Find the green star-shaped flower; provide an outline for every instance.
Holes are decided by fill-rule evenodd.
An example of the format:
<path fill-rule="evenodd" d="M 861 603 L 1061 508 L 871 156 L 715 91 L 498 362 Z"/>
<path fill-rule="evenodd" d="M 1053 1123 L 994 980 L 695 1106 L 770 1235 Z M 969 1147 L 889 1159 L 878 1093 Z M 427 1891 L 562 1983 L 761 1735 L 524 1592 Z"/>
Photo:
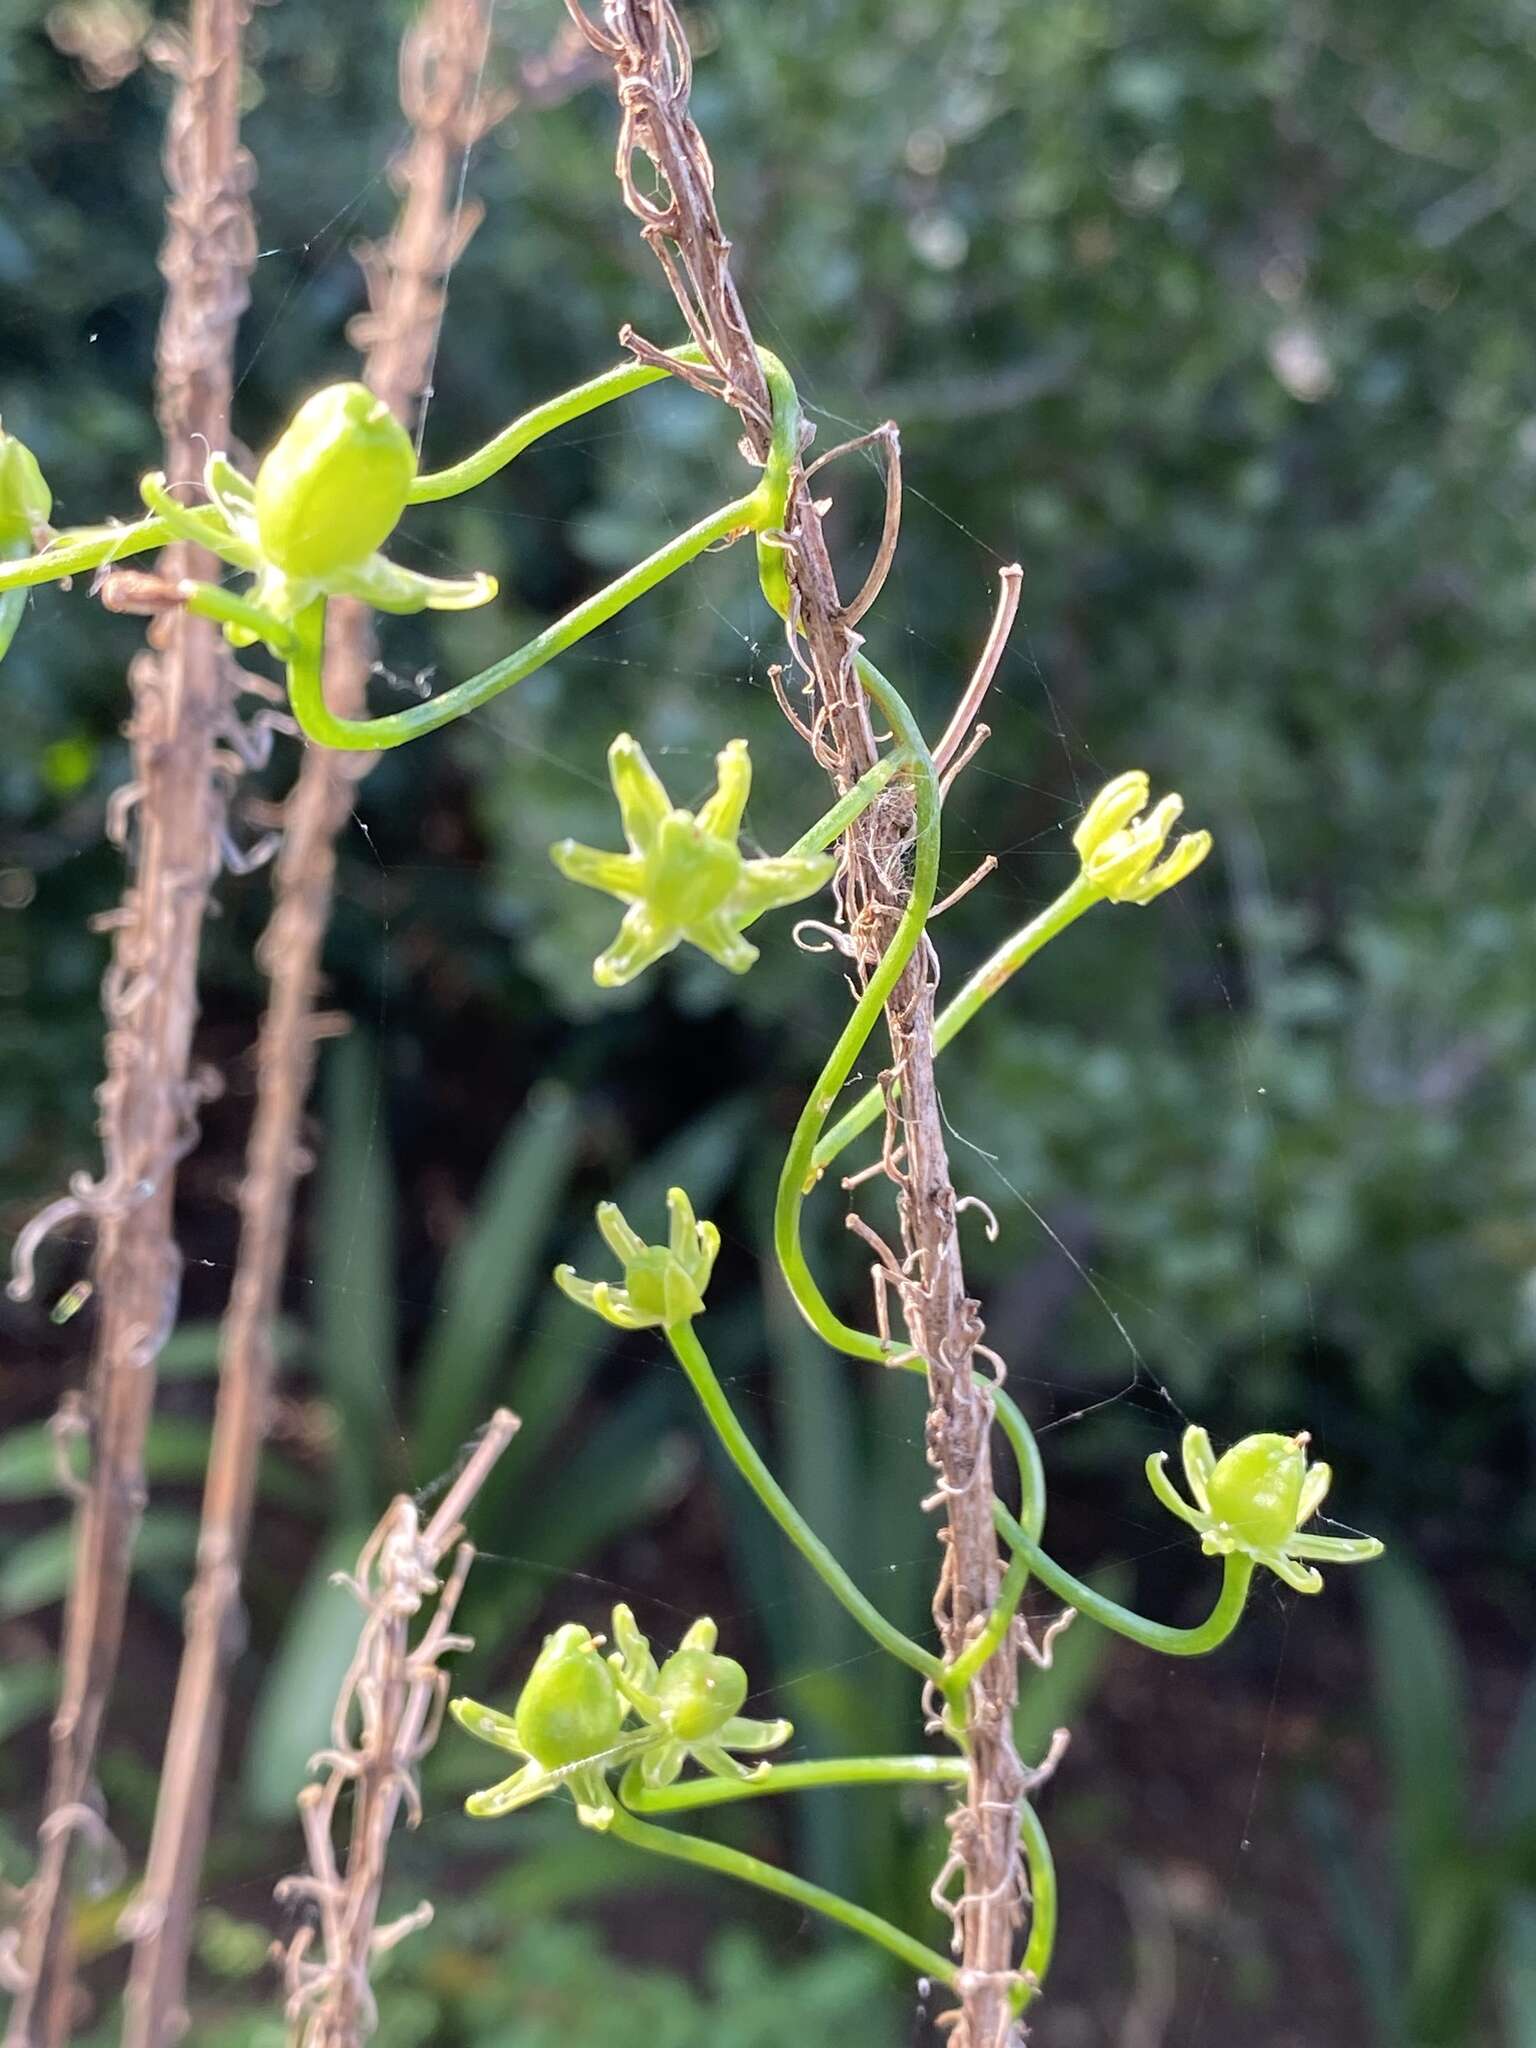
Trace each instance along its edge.
<path fill-rule="evenodd" d="M 1146 1461 L 1149 1481 L 1162 1504 L 1200 1533 L 1206 1554 L 1228 1556 L 1239 1551 L 1271 1570 L 1300 1593 L 1320 1592 L 1323 1576 L 1304 1559 L 1338 1563 L 1365 1562 L 1382 1554 L 1384 1546 L 1375 1537 L 1340 1538 L 1297 1533 L 1320 1507 L 1331 1485 L 1331 1468 L 1323 1462 L 1308 1468 L 1306 1432 L 1290 1437 L 1272 1433 L 1251 1435 L 1231 1447 L 1218 1461 L 1206 1430 L 1191 1424 L 1182 1438 L 1182 1459 L 1194 1506 L 1180 1496 L 1165 1471 L 1166 1453 L 1156 1453 Z"/>
<path fill-rule="evenodd" d="M 675 1325 L 704 1312 L 704 1294 L 721 1240 L 713 1222 L 697 1222 L 687 1194 L 676 1186 L 668 1191 L 669 1237 L 667 1245 L 647 1245 L 630 1226 L 615 1203 L 600 1203 L 595 1215 L 600 1234 L 624 1269 L 624 1285 L 581 1280 L 568 1263 L 556 1267 L 554 1281 L 569 1298 L 626 1331 Z"/>
<path fill-rule="evenodd" d="M 614 943 L 594 962 L 594 979 L 601 987 L 623 986 L 686 939 L 735 974 L 745 972 L 759 956 L 742 934 L 743 928 L 767 911 L 802 900 L 829 881 L 837 863 L 829 853 L 758 858 L 743 856 L 737 842 L 752 782 L 747 742 L 734 739 L 717 757 L 717 789 L 697 814 L 675 806 L 636 740 L 622 733 L 609 748 L 608 763 L 629 851 L 615 854 L 566 839 L 550 849 L 553 862 L 567 878 L 610 894 L 629 905 Z"/>

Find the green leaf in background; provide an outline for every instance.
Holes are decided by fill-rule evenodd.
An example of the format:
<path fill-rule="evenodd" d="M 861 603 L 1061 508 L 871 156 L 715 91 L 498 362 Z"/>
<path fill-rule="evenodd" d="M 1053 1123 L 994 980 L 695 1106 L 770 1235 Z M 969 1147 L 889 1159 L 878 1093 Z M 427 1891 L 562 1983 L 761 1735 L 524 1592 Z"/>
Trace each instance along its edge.
<path fill-rule="evenodd" d="M 1506 1911 L 1502 2000 L 1508 2039 L 1507 2048 L 1536 2048 L 1536 1895 L 1528 1892 L 1512 1901 Z"/>
<path fill-rule="evenodd" d="M 295 1796 L 307 1778 L 309 1756 L 329 1744 L 331 1719 L 340 1688 L 356 1648 L 363 1615 L 357 1601 L 344 1587 L 331 1584 L 332 1573 L 351 1572 L 372 1526 L 360 1523 L 339 1531 L 323 1547 L 289 1614 L 278 1650 L 269 1664 L 254 1709 L 241 1773 L 245 1808 L 256 1819 L 270 1821 L 291 1817 Z"/>
<path fill-rule="evenodd" d="M 218 1321 L 200 1320 L 181 1323 L 159 1353 L 156 1364 L 157 1378 L 162 1382 L 215 1376 L 219 1362 L 221 1326 Z M 291 1319 L 279 1316 L 274 1323 L 272 1335 L 274 1350 L 279 1364 L 287 1363 L 300 1349 L 303 1332 Z"/>
<path fill-rule="evenodd" d="M 56 1441 L 49 1424 L 43 1423 L 12 1430 L 0 1443 L 0 1502 L 45 1499 L 59 1494 Z M 144 1454 L 145 1475 L 152 1484 L 200 1486 L 205 1473 L 211 1431 L 207 1422 L 169 1415 L 152 1421 L 146 1438 Z M 265 1498 L 304 1516 L 314 1513 L 314 1486 L 289 1463 L 270 1453 L 262 1458 L 259 1489 Z"/>
<path fill-rule="evenodd" d="M 434 1307 L 434 1319 L 415 1366 L 416 1387 L 411 1452 L 415 1472 L 422 1481 L 447 1467 L 500 1395 L 495 1381 L 533 1282 L 544 1279 L 541 1255 L 558 1214 L 573 1164 L 580 1125 L 579 1107 L 570 1090 L 550 1082 L 534 1089 L 521 1116 L 509 1129 L 487 1171 L 473 1207 L 448 1256 Z"/>
<path fill-rule="evenodd" d="M 680 1432 L 666 1430 L 669 1388 L 645 1385 L 597 1422 L 562 1464 L 560 1514 L 532 1518 L 528 1536 L 529 1551 L 515 1556 L 481 1555 L 470 1579 L 474 1597 L 463 1608 L 465 1632 L 475 1636 L 475 1665 L 495 1659 L 520 1640 L 549 1594 L 608 1542 L 628 1528 L 643 1526 L 677 1501 L 694 1466 L 692 1445 Z"/>
<path fill-rule="evenodd" d="M 1448 1858 L 1464 1839 L 1470 1802 L 1467 1726 L 1461 1657 L 1443 1609 L 1420 1574 L 1390 1555 L 1364 1577 L 1364 1595 L 1373 1652 L 1377 1707 L 1392 1785 L 1397 1851 L 1412 1915 L 1418 1919 L 1430 1910 Z"/>
<path fill-rule="evenodd" d="M 57 1669 L 52 1659 L 42 1659 L 25 1664 L 15 1662 L 0 1674 L 0 1744 L 5 1743 L 16 1731 L 51 1709 L 56 1694 Z"/>
<path fill-rule="evenodd" d="M 69 1584 L 73 1559 L 73 1524 L 65 1522 L 22 1540 L 10 1549 L 0 1567 L 0 1619 L 11 1618 L 62 1600 Z M 134 1574 L 156 1571 L 182 1571 L 189 1568 L 196 1554 L 198 1526 L 195 1516 L 177 1511 L 151 1508 L 141 1522 L 134 1554 Z"/>
<path fill-rule="evenodd" d="M 378 1065 L 369 1041 L 356 1032 L 335 1045 L 329 1063 L 325 1096 L 327 1136 L 316 1201 L 314 1252 L 317 1372 L 338 1413 L 337 1484 L 345 1516 L 360 1523 L 376 1513 L 392 1486 L 379 1478 L 381 1459 L 387 1471 L 400 1465 L 393 1393 L 397 1383 L 393 1185 L 381 1107 Z"/>

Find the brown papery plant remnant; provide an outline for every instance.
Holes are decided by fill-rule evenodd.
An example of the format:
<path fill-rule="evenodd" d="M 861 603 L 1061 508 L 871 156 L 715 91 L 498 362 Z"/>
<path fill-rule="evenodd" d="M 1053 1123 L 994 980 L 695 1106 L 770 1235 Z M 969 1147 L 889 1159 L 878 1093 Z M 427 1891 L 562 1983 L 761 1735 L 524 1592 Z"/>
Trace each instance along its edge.
<path fill-rule="evenodd" d="M 884 1171 L 895 1184 L 902 1237 L 898 1255 L 857 1217 L 850 1220 L 877 1248 L 879 1284 L 897 1294 L 911 1343 L 926 1362 L 929 1391 L 926 1452 L 939 1482 L 931 1503 L 944 1512 L 943 1561 L 933 1608 L 946 1656 L 952 1662 L 993 1608 L 1002 1572 L 993 1525 L 989 1393 L 974 1367 L 984 1330 L 977 1304 L 967 1293 L 956 1231 L 957 1207 L 934 1076 L 934 955 L 925 943 L 898 983 L 886 1011 L 891 1047 Z M 756 459 L 767 452 L 770 406 L 752 335 L 730 273 L 729 249 L 715 208 L 711 159 L 689 112 L 691 55 L 671 0 L 604 0 L 601 27 L 568 0 L 571 15 L 614 68 L 622 117 L 617 163 L 625 199 L 661 264 L 708 369 L 678 373 L 737 408 Z M 1008 2005 L 1027 1890 L 1019 1857 L 1018 1806 L 1028 1780 L 1013 1743 L 1017 1644 L 1009 1642 L 984 1666 L 971 1687 L 967 1736 L 970 1771 L 964 1799 L 949 1816 L 952 1853 L 935 1889 L 952 1916 L 962 1968 L 960 2009 L 947 2017 L 957 2048 L 1008 2048 L 1024 2036 Z M 807 685 L 809 724 L 790 714 L 842 794 L 876 759 L 867 698 L 855 674 L 856 620 L 874 596 L 869 586 L 847 605 L 839 594 L 816 501 L 803 463 L 793 483 L 783 541 L 793 600 L 788 644 Z M 840 906 L 850 957 L 865 980 L 888 947 L 903 908 L 914 823 L 910 792 L 894 782 L 841 839 Z M 655 346 L 626 333 L 627 344 L 644 360 L 660 360 Z M 653 189 L 640 189 L 636 159 L 647 159 L 657 175 Z M 874 582 L 889 563 L 894 524 L 889 517 Z M 963 1890 L 951 1899 L 945 1888 L 958 1875 Z M 971 718 L 981 691 L 967 693 Z"/>
<path fill-rule="evenodd" d="M 366 1610 L 360 1640 L 335 1706 L 331 1748 L 311 1761 L 328 1775 L 303 1789 L 298 1802 L 311 1873 L 281 1881 L 277 1898 L 313 1902 L 322 1954 L 312 1961 L 316 1926 L 301 1926 L 282 1955 L 293 2048 L 356 2048 L 375 2030 L 378 2016 L 370 1982 L 371 1959 L 430 1921 L 433 1908 L 425 1902 L 384 1928 L 376 1924 L 389 1840 L 402 1802 L 413 1827 L 422 1815 L 415 1769 L 437 1741 L 450 1680 L 436 1662 L 446 1652 L 472 1648 L 471 1639 L 451 1633 L 453 1615 L 473 1559 L 473 1545 L 459 1541 L 463 1516 L 517 1429 L 516 1417 L 498 1409 L 426 1529 L 411 1498 L 398 1496 L 364 1547 L 354 1578 L 342 1579 Z M 345 1868 L 338 1867 L 335 1840 L 338 1803 L 349 1784 L 352 1794 Z M 412 1622 L 434 1593 L 436 1608 L 414 1647 L 411 1642 Z M 437 1577 L 439 1563 L 457 1545 L 445 1583 Z"/>
<path fill-rule="evenodd" d="M 219 1385 L 203 1505 L 198 1560 L 144 1879 L 121 1924 L 134 1946 L 121 2048 L 165 2048 L 186 2030 L 186 1969 L 218 1768 L 230 1668 L 240 1646 L 240 1590 L 261 1446 L 268 1424 L 275 1370 L 274 1331 L 288 1250 L 295 1188 L 305 1160 L 300 1125 L 313 1076 L 315 1042 L 339 1021 L 316 1012 L 322 949 L 333 901 L 337 839 L 352 811 L 356 787 L 375 759 L 309 747 L 281 815 L 282 843 L 275 867 L 273 910 L 256 955 L 270 983 L 256 1054 L 256 1104 L 239 1196 L 240 1234 L 235 1275 L 220 1337 Z M 411 137 L 391 173 L 402 204 L 389 242 L 360 249 L 371 309 L 354 321 L 350 334 L 365 351 L 364 378 L 409 428 L 428 390 L 444 311 L 446 278 L 478 225 L 481 210 L 462 196 L 468 152 L 511 106 L 513 96 L 484 89 L 489 27 L 482 0 L 432 0 L 401 41 L 400 91 Z M 376 652 L 371 613 L 360 604 L 338 599 L 329 638 L 326 681 L 330 701 L 345 716 L 361 713 Z"/>
<path fill-rule="evenodd" d="M 211 885 L 230 846 L 224 821 L 228 786 L 265 732 L 244 730 L 234 714 L 234 666 L 215 626 L 176 612 L 158 617 L 130 671 L 132 778 L 109 812 L 129 851 L 131 878 L 119 908 L 102 921 L 115 935 L 103 992 L 106 1078 L 98 1093 L 104 1168 L 95 1183 L 82 1175 L 18 1240 L 13 1298 L 31 1292 L 34 1250 L 47 1229 L 84 1217 L 97 1227 L 93 1276 L 99 1319 L 85 1405 L 92 1458 L 75 1510 L 73 1575 L 64 1616 L 61 1677 L 35 1871 L 25 1895 L 19 1938 L 5 1960 L 15 1996 L 5 2048 L 51 2048 L 69 2038 L 76 2000 L 69 1878 L 75 1844 L 105 1828 L 94 1778 L 99 1735 L 117 1668 L 135 1543 L 145 1500 L 143 1449 L 154 1398 L 157 1357 L 177 1315 L 180 1269 L 171 1214 L 178 1163 L 196 1140 L 196 1113 L 211 1084 L 191 1071 L 200 936 Z M 165 149 L 168 230 L 160 262 L 167 290 L 157 346 L 157 411 L 172 481 L 196 475 L 207 447 L 227 445 L 233 343 L 255 254 L 250 161 L 239 142 L 240 50 L 248 0 L 193 0 L 188 35 L 165 54 L 177 77 Z M 216 562 L 180 545 L 162 563 L 167 578 L 217 576 Z"/>

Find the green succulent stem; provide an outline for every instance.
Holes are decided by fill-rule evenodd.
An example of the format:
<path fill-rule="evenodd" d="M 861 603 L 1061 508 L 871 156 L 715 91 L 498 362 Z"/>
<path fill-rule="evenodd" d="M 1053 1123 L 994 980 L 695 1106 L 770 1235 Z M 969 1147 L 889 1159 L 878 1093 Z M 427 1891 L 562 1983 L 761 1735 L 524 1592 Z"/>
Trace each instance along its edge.
<path fill-rule="evenodd" d="M 295 654 L 300 644 L 294 632 L 261 608 L 242 598 L 222 585 L 195 582 L 186 589 L 185 608 L 189 613 L 251 633 L 281 658 Z"/>
<path fill-rule="evenodd" d="M 0 659 L 4 656 L 19 625 L 26 603 L 26 589 L 22 585 L 0 593 Z M 30 553 L 29 543 L 24 537 L 0 546 L 0 562 L 22 558 Z"/>
<path fill-rule="evenodd" d="M 1060 1566 L 1045 1553 L 1001 1502 L 994 1503 L 994 1523 L 1007 1542 L 1023 1557 L 1042 1584 L 1089 1619 L 1159 1654 L 1182 1657 L 1208 1654 L 1229 1639 L 1243 1615 L 1254 1569 L 1254 1560 L 1239 1552 L 1225 1557 L 1221 1590 L 1209 1616 L 1201 1623 L 1185 1629 L 1160 1623 L 1138 1614 L 1103 1595 Z"/>
<path fill-rule="evenodd" d="M 664 1333 L 703 1410 L 734 1465 L 797 1550 L 839 1602 L 883 1649 L 930 1680 L 941 1681 L 944 1669 L 940 1659 L 897 1629 L 863 1594 L 824 1542 L 815 1534 L 774 1477 L 736 1415 L 690 1323 L 669 1324 Z"/>
<path fill-rule="evenodd" d="M 906 748 L 898 747 L 882 757 L 814 824 L 786 850 L 788 856 L 803 856 L 823 851 L 831 847 L 854 821 L 870 806 L 901 770 L 911 765 L 912 757 Z"/>
<path fill-rule="evenodd" d="M 651 1814 L 682 1811 L 795 1792 L 840 1787 L 894 1784 L 964 1784 L 970 1767 L 963 1757 L 912 1755 L 837 1758 L 773 1765 L 765 1772 L 744 1779 L 700 1778 L 660 1788 L 647 1788 L 629 1773 L 619 1791 L 623 1801 L 633 1812 Z"/>
<path fill-rule="evenodd" d="M 813 1161 L 827 1118 L 924 933 L 937 888 L 941 833 L 939 780 L 933 759 L 915 718 L 893 685 L 861 654 L 854 661 L 860 681 L 889 724 L 899 749 L 909 755 L 916 805 L 914 870 L 910 890 L 897 927 L 820 1073 L 793 1132 L 779 1180 L 774 1215 L 774 1248 L 793 1299 L 811 1328 L 837 1351 L 886 1365 L 912 1358 L 911 1347 L 852 1328 L 836 1315 L 810 1271 L 801 1240 L 803 1201 L 818 1177 Z"/>
<path fill-rule="evenodd" d="M 1033 1805 L 1026 1799 L 1019 1804 L 1020 1835 L 1029 1875 L 1031 1902 L 1030 1930 L 1020 1970 L 1021 1981 L 1012 1998 L 1014 2012 L 1023 2012 L 1042 1989 L 1053 1955 L 1058 1919 L 1058 1895 L 1054 1861 L 1045 1830 Z"/>
<path fill-rule="evenodd" d="M 618 1808 L 607 1829 L 609 1835 L 638 1848 L 745 1882 L 820 1914 L 888 1951 L 920 1974 L 954 1989 L 958 1980 L 958 1966 L 881 1917 L 829 1891 L 748 1854 L 701 1838 L 653 1826 Z"/>
<path fill-rule="evenodd" d="M 67 578 L 165 545 L 173 538 L 168 524 L 155 516 L 124 526 L 112 526 L 66 532 L 59 541 L 36 553 L 27 551 L 0 568 L 0 594 Z"/>
<path fill-rule="evenodd" d="M 934 1052 L 942 1052 L 974 1018 L 985 1004 L 1037 953 L 1102 898 L 1102 891 L 1081 873 L 1066 890 L 1034 918 L 1003 942 L 971 976 L 935 1019 Z M 854 1140 L 884 1113 L 884 1099 L 879 1087 L 871 1088 L 819 1139 L 812 1156 L 811 1169 L 819 1175 Z"/>
<path fill-rule="evenodd" d="M 752 527 L 757 502 L 754 495 L 734 500 L 695 524 L 570 611 L 514 653 L 429 700 L 389 714 L 360 720 L 340 718 L 330 712 L 323 693 L 324 600 L 309 605 L 294 622 L 295 648 L 288 662 L 288 689 L 294 715 L 308 738 L 333 748 L 351 750 L 389 749 L 426 735 L 478 708 L 561 654 L 714 545 Z"/>

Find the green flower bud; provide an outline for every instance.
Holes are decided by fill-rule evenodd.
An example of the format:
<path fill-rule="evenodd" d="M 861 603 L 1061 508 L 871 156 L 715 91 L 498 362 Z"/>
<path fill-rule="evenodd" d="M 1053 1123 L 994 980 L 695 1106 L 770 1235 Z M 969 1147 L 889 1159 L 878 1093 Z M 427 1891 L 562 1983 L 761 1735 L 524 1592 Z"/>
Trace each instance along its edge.
<path fill-rule="evenodd" d="M 564 1624 L 547 1638 L 521 1693 L 514 1714 L 517 1735 L 526 1754 L 547 1770 L 556 1770 L 597 1756 L 611 1748 L 620 1732 L 626 1712 L 611 1673 L 589 1630 L 578 1624 Z"/>
<path fill-rule="evenodd" d="M 255 514 L 262 555 L 285 575 L 313 582 L 363 563 L 387 539 L 404 510 L 417 469 L 409 436 L 385 403 L 360 383 L 341 383 L 324 388 L 306 401 L 259 467 L 255 483 Z"/>
<path fill-rule="evenodd" d="M 1210 1512 L 1218 1521 L 1226 1524 L 1241 1545 L 1257 1549 L 1283 1545 L 1298 1527 L 1303 1486 L 1307 1473 L 1306 1438 L 1264 1432 L 1241 1439 L 1219 1458 L 1207 1483 Z"/>
<path fill-rule="evenodd" d="M 582 1281 L 568 1264 L 556 1267 L 554 1280 L 568 1297 L 622 1328 L 631 1330 L 680 1324 L 704 1312 L 704 1294 L 719 1247 L 719 1232 L 711 1222 L 698 1222 L 685 1192 L 675 1187 L 668 1192 L 669 1231 L 667 1244 L 649 1245 L 632 1229 L 615 1203 L 601 1203 L 595 1213 L 600 1233 L 624 1270 L 623 1284 Z"/>
<path fill-rule="evenodd" d="M 1145 817 L 1141 815 L 1151 795 L 1148 777 L 1141 771 L 1129 771 L 1112 780 L 1090 803 L 1072 838 L 1081 859 L 1084 879 L 1111 901 L 1146 905 L 1197 868 L 1211 850 L 1211 835 L 1204 831 L 1184 835 L 1162 859 L 1168 836 L 1183 809 L 1182 797 L 1169 793 Z"/>
<path fill-rule="evenodd" d="M 34 455 L 26 445 L 0 428 L 0 550 L 9 550 L 23 543 L 29 552 L 35 544 L 38 531 L 47 527 L 52 507 L 51 492 Z"/>
<path fill-rule="evenodd" d="M 703 1742 L 718 1734 L 739 1711 L 747 1696 L 748 1682 L 746 1671 L 735 1660 L 700 1649 L 682 1648 L 662 1664 L 656 1688 L 658 1719 L 667 1732 L 684 1743 Z"/>

